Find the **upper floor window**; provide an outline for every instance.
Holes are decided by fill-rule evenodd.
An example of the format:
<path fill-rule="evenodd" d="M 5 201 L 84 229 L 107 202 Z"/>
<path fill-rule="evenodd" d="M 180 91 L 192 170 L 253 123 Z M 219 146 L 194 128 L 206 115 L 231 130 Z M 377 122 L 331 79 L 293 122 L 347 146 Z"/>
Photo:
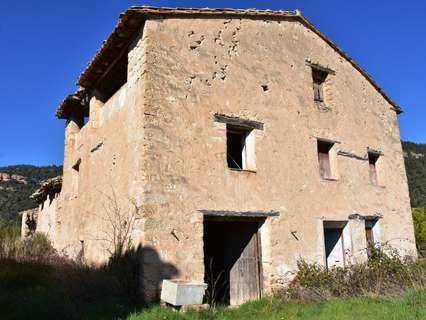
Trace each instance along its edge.
<path fill-rule="evenodd" d="M 337 163 L 337 158 L 336 147 L 335 147 L 338 142 L 324 139 L 317 139 L 317 148 L 319 168 L 319 172 L 322 179 L 327 180 L 338 180 Z"/>
<path fill-rule="evenodd" d="M 253 129 L 243 128 L 227 124 L 227 159 L 228 167 L 233 169 L 246 170 L 248 169 L 248 164 L 251 160 L 250 157 L 254 154 L 253 150 L 250 150 L 251 147 L 248 139 Z"/>
<path fill-rule="evenodd" d="M 314 95 L 314 101 L 319 102 L 324 102 L 324 84 L 328 74 L 327 72 L 320 70 L 316 68 L 312 68 L 313 85 Z"/>
<path fill-rule="evenodd" d="M 369 150 L 368 153 L 369 172 L 370 182 L 374 185 L 383 185 L 383 179 L 381 170 L 380 166 L 381 158 L 381 153 L 377 151 L 373 151 Z"/>
<path fill-rule="evenodd" d="M 331 150 L 333 146 L 334 145 L 330 142 L 319 140 L 318 139 L 317 145 L 318 157 L 320 174 L 321 178 L 325 179 L 329 179 L 332 178 L 331 168 L 330 153 Z"/>
<path fill-rule="evenodd" d="M 80 169 L 81 159 L 78 159 L 74 165 L 72 167 L 72 195 L 73 197 L 77 197 L 78 196 L 79 184 L 79 173 Z"/>
<path fill-rule="evenodd" d="M 321 105 L 325 106 L 326 99 L 325 94 L 325 87 L 328 79 L 330 75 L 335 75 L 335 71 L 327 67 L 322 66 L 317 63 L 312 63 L 308 58 L 305 63 L 311 68 L 313 88 L 314 101 Z"/>
<path fill-rule="evenodd" d="M 255 134 L 256 130 L 263 130 L 263 123 L 257 121 L 241 119 L 242 118 L 217 114 L 215 116 L 215 121 L 227 124 L 226 125 L 226 159 L 228 168 L 236 170 L 241 170 L 256 171 L 255 141 Z"/>

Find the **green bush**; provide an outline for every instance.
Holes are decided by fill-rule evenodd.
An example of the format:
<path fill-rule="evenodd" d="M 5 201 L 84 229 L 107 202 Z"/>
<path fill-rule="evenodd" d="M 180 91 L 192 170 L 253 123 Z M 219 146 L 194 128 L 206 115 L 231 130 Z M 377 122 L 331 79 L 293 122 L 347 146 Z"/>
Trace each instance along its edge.
<path fill-rule="evenodd" d="M 401 258 L 396 251 L 391 248 L 382 247 L 382 248 L 372 246 L 369 248 L 370 256 L 366 263 L 353 265 L 343 268 L 338 267 L 327 269 L 326 267 L 316 264 L 310 264 L 303 261 L 298 261 L 297 287 L 296 294 L 300 294 L 299 289 L 305 290 L 303 294 L 309 293 L 310 296 L 323 298 L 334 297 L 346 297 L 366 295 L 398 295 L 410 288 L 422 289 L 426 289 L 426 261 L 416 261 Z"/>
<path fill-rule="evenodd" d="M 414 226 L 416 241 L 417 247 L 419 254 L 420 255 L 424 257 L 426 256 L 426 213 L 425 208 L 413 208 L 412 210 Z"/>

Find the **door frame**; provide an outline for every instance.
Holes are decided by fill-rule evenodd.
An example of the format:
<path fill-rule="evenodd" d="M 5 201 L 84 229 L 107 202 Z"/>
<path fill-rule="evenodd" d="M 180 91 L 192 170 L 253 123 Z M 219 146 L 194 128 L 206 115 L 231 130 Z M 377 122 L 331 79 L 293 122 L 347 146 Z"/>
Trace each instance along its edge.
<path fill-rule="evenodd" d="M 325 231 L 327 229 L 341 229 L 342 254 L 343 266 L 347 265 L 346 259 L 345 248 L 345 243 L 344 230 L 346 226 L 347 228 L 348 221 L 342 220 L 322 220 L 322 243 L 323 249 L 324 265 L 327 269 L 329 268 L 327 260 L 326 247 L 325 238 L 326 240 Z"/>
<path fill-rule="evenodd" d="M 231 222 L 242 222 L 257 223 L 257 229 L 254 235 L 256 237 L 255 241 L 256 247 L 257 269 L 257 278 L 258 290 L 257 299 L 261 299 L 264 293 L 263 278 L 262 252 L 262 248 L 260 228 L 266 221 L 266 217 L 260 217 L 222 216 L 214 216 L 204 215 L 203 224 L 203 236 L 204 234 L 204 227 L 205 223 L 210 221 L 217 222 L 224 222 L 222 223 Z M 204 264 L 204 277 L 206 273 L 206 267 Z M 203 240 L 203 246 L 204 248 L 204 238 Z M 203 248 L 203 256 L 205 253 Z"/>

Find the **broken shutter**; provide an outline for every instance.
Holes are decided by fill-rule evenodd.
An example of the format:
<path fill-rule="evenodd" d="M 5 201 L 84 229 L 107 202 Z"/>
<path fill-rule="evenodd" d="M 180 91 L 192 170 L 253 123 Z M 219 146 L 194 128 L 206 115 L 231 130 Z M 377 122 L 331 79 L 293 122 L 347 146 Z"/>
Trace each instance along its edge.
<path fill-rule="evenodd" d="M 329 156 L 329 152 L 318 151 L 319 166 L 320 170 L 320 174 L 322 178 L 329 178 L 331 177 L 330 162 Z"/>
<path fill-rule="evenodd" d="M 322 84 L 318 82 L 314 82 L 313 84 L 314 94 L 314 100 L 320 102 L 324 101 L 323 100 L 322 88 Z"/>

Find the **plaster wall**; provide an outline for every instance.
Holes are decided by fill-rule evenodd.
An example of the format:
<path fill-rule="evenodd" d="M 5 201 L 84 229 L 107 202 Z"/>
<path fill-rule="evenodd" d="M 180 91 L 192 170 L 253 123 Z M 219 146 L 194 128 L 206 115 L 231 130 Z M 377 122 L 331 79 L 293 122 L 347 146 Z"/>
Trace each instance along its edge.
<path fill-rule="evenodd" d="M 181 278 L 202 281 L 204 276 L 203 259 L 203 214 L 198 210 L 266 211 L 275 210 L 281 212 L 279 217 L 269 218 L 262 232 L 262 247 L 266 255 L 264 261 L 264 287 L 268 289 L 290 277 L 300 259 L 324 264 L 323 220 L 347 221 L 350 214 L 381 215 L 381 240 L 395 247 L 403 254 L 416 254 L 408 191 L 396 113 L 371 84 L 347 61 L 315 34 L 297 22 L 247 19 L 167 19 L 147 21 L 144 28 L 147 36 L 145 129 L 145 157 L 142 162 L 145 179 L 144 206 L 149 215 L 143 234 L 144 242 L 157 248 L 162 257 L 178 267 Z M 255 130 L 256 172 L 229 170 L 226 161 L 226 124 L 214 122 L 215 113 L 264 122 L 264 130 Z M 336 140 L 333 164 L 337 179 L 323 181 L 319 175 L 317 152 L 317 138 Z M 328 76 L 325 87 L 325 108 L 314 103 L 311 68 L 306 59 L 334 70 L 337 74 Z M 380 168 L 385 181 L 382 187 L 370 184 L 368 161 L 359 159 L 366 157 L 368 147 L 383 152 Z M 362 253 L 364 225 L 351 222 L 350 229 L 354 234 L 347 246 L 349 258 L 360 262 L 366 254 Z M 345 156 L 338 153 L 349 153 L 358 157 Z"/>
<path fill-rule="evenodd" d="M 77 257 L 84 248 L 85 261 L 98 264 L 106 262 L 114 246 L 113 236 L 114 228 L 117 228 L 118 217 L 128 217 L 136 213 L 136 208 L 140 206 L 143 183 L 141 168 L 143 149 L 144 130 L 142 120 L 144 97 L 142 77 L 144 65 L 144 42 L 141 29 L 140 34 L 129 48 L 128 80 L 104 105 L 96 95 L 92 97 L 90 103 L 92 117 L 80 130 L 78 121 L 69 120 L 66 128 L 63 185 L 57 216 L 57 235 L 54 245 L 70 257 Z M 140 244 L 142 220 L 138 219 L 130 235 L 136 247 Z M 74 169 L 78 166 L 78 171 Z"/>
<path fill-rule="evenodd" d="M 263 286 L 266 291 L 290 280 L 299 259 L 325 264 L 323 221 L 348 221 L 351 214 L 380 215 L 380 234 L 382 242 L 387 242 L 405 254 L 416 254 L 406 178 L 396 113 L 371 84 L 346 60 L 315 34 L 298 22 L 255 19 L 180 19 L 147 20 L 129 51 L 127 83 L 103 105 L 95 94 L 90 103 L 90 121 L 84 126 L 76 119 L 69 119 L 66 129 L 63 188 L 57 205 L 55 247 L 71 257 L 76 257 L 84 250 L 86 260 L 93 263 L 106 262 L 111 245 L 107 235 L 111 233 L 110 215 L 114 208 L 131 213 L 135 206 L 141 208 L 142 216 L 132 232 L 134 244 L 142 247 L 141 285 L 149 300 L 158 298 L 161 279 L 172 277 L 195 281 L 204 281 L 203 232 L 203 210 L 260 211 L 278 211 L 280 216 L 267 218 L 260 230 L 262 241 Z M 216 113 L 263 122 L 263 130 L 255 129 L 251 138 L 255 149 L 255 167 L 250 171 L 229 170 L 226 158 L 226 124 L 213 121 Z M 349 241 L 345 244 L 348 260 L 356 262 L 365 259 L 365 232 L 363 223 L 351 220 L 348 225 Z M 318 105 L 313 101 L 312 75 L 307 60 L 335 70 L 335 75 L 328 75 L 325 86 L 325 105 Z M 332 159 L 333 179 L 322 180 L 318 172 L 317 138 L 334 140 Z M 367 148 L 381 150 L 381 187 L 370 184 Z"/>

